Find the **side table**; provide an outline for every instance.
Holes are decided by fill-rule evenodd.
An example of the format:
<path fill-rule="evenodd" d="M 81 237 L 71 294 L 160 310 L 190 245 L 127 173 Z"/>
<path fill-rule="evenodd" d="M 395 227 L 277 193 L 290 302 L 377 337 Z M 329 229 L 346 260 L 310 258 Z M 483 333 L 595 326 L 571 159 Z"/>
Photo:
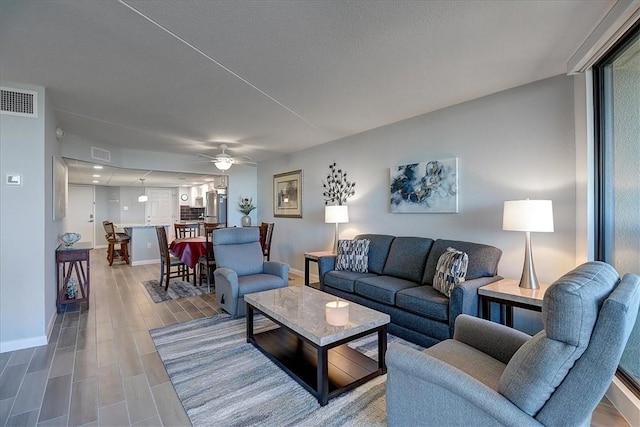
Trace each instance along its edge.
<path fill-rule="evenodd" d="M 542 312 L 542 303 L 544 295 L 549 286 L 548 284 L 540 284 L 540 288 L 535 290 L 523 288 L 519 287 L 519 280 L 513 279 L 503 279 L 479 288 L 478 293 L 481 299 L 483 318 L 491 320 L 491 302 L 495 302 L 506 306 L 506 326 L 513 327 L 513 307 L 517 307 L 539 312 Z"/>
<path fill-rule="evenodd" d="M 58 246 L 56 250 L 57 280 L 57 298 L 56 302 L 57 308 L 57 312 L 60 313 L 62 305 L 87 301 L 87 310 L 89 306 L 90 280 L 90 251 L 92 247 L 91 243 L 82 243 L 77 243 L 70 247 L 63 245 Z M 78 288 L 71 299 L 67 293 L 67 286 L 74 271 L 78 284 Z"/>
<path fill-rule="evenodd" d="M 309 287 L 309 262 L 311 261 L 317 263 L 319 258 L 325 256 L 331 256 L 336 254 L 331 251 L 316 251 L 314 252 L 308 252 L 304 253 L 305 261 L 305 274 L 304 285 Z"/>

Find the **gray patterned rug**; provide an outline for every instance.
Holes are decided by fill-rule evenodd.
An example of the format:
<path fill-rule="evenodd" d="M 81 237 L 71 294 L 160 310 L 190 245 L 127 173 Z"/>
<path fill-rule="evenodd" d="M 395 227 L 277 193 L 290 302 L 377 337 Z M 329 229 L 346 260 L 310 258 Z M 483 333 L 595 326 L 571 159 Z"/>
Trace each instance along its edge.
<path fill-rule="evenodd" d="M 220 315 L 149 331 L 182 404 L 194 426 L 280 426 L 291 425 L 314 426 L 386 426 L 385 384 L 386 375 L 377 378 L 353 390 L 347 392 L 331 400 L 328 405 L 321 407 L 315 398 L 253 346 L 246 342 L 245 319 L 232 319 L 227 315 Z M 356 341 L 350 345 L 373 358 L 377 359 L 377 336 L 373 335 Z M 255 319 L 255 329 L 274 327 L 272 322 L 258 315 Z M 388 342 L 402 342 L 415 348 L 421 348 L 388 334 Z"/>
<path fill-rule="evenodd" d="M 188 297 L 205 294 L 207 293 L 207 289 L 206 285 L 200 287 L 192 285 L 192 283 L 180 280 L 170 280 L 169 287 L 167 291 L 164 290 L 164 284 L 159 285 L 158 280 L 151 280 L 142 282 L 145 288 L 152 299 L 156 303 Z"/>

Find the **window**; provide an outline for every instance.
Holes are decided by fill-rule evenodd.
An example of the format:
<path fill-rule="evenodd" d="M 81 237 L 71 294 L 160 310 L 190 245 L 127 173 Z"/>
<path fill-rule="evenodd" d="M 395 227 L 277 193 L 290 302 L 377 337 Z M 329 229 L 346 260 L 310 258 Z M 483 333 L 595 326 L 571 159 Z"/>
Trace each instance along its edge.
<path fill-rule="evenodd" d="M 613 265 L 620 274 L 629 273 L 640 274 L 640 167 L 640 81 L 640 21 L 595 65 L 593 70 L 594 80 L 596 163 L 596 258 Z M 618 374 L 640 397 L 640 317 L 636 323 L 619 365 Z"/>

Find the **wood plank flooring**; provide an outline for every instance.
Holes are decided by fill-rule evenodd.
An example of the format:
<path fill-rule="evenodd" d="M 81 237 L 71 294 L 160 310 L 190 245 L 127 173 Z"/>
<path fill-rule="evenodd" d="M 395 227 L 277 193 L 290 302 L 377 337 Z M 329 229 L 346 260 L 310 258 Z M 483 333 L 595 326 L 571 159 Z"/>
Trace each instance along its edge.
<path fill-rule="evenodd" d="M 142 286 L 142 281 L 157 278 L 159 265 L 133 266 L 115 263 L 110 268 L 106 261 L 106 249 L 96 249 L 91 252 L 91 280 L 90 311 L 83 305 L 68 305 L 65 312 L 58 315 L 48 345 L 0 354 L 0 426 L 81 426 L 189 426 L 190 422 L 175 392 L 148 332 L 151 329 L 213 315 L 222 311 L 211 294 L 155 304 Z M 616 410 L 605 398 L 594 413 L 592 426 L 628 426 Z M 294 275 L 291 285 L 300 285 L 304 279 Z"/>

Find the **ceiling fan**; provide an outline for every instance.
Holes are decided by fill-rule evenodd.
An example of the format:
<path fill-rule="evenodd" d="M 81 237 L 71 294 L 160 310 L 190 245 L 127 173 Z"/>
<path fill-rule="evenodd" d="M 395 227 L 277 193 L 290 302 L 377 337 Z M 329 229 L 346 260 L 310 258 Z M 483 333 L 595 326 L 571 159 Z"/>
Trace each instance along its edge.
<path fill-rule="evenodd" d="M 198 156 L 208 159 L 207 161 L 211 162 L 220 170 L 225 171 L 229 169 L 233 164 L 244 164 L 254 166 L 258 164 L 252 161 L 249 157 L 244 156 L 238 157 L 233 157 L 226 153 L 228 146 L 227 144 L 220 144 L 219 147 L 222 152 L 214 156 L 211 156 L 203 154 L 198 154 Z"/>

